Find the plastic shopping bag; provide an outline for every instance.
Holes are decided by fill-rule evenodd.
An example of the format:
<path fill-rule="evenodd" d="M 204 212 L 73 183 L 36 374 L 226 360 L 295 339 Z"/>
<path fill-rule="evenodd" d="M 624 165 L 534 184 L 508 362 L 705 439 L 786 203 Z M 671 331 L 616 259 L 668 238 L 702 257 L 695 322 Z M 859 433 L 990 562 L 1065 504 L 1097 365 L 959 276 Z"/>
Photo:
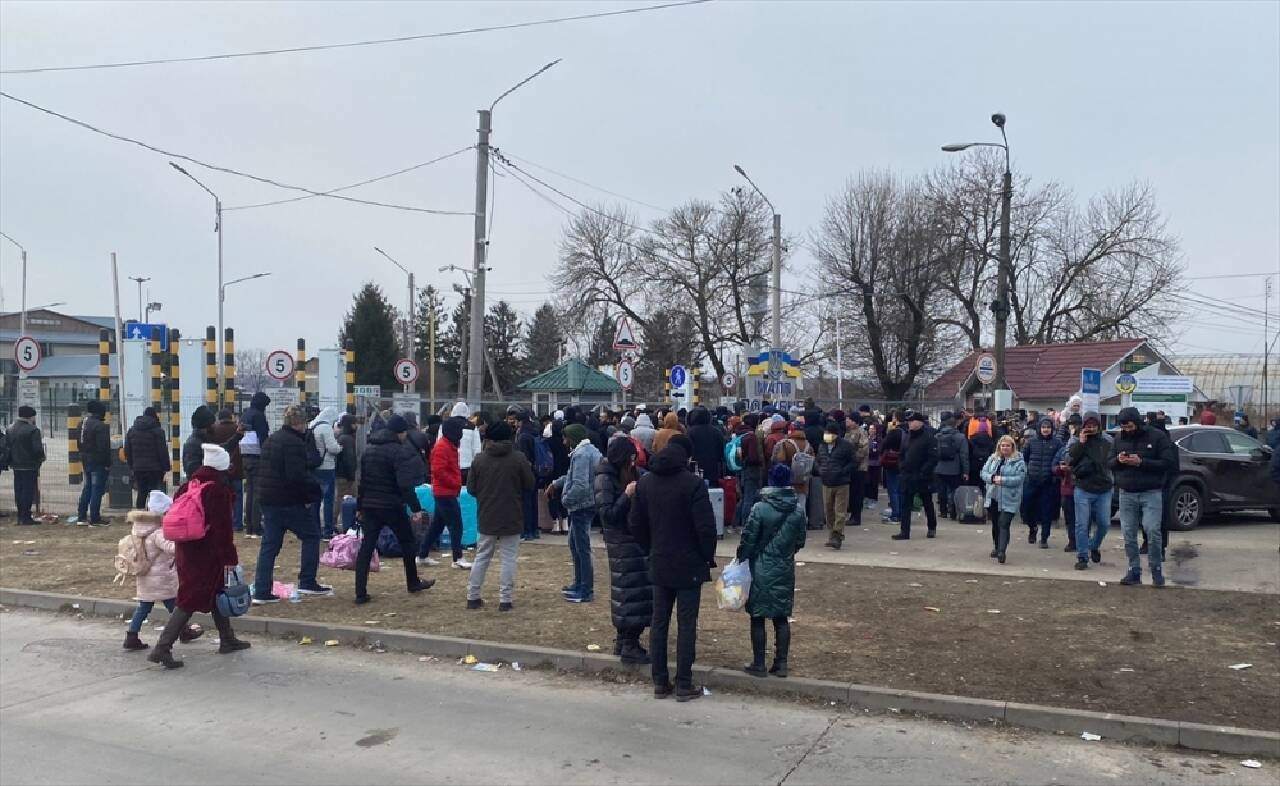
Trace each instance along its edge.
<path fill-rule="evenodd" d="M 749 563 L 734 559 L 723 570 L 715 585 L 718 608 L 724 610 L 744 610 L 749 595 L 752 578 Z"/>

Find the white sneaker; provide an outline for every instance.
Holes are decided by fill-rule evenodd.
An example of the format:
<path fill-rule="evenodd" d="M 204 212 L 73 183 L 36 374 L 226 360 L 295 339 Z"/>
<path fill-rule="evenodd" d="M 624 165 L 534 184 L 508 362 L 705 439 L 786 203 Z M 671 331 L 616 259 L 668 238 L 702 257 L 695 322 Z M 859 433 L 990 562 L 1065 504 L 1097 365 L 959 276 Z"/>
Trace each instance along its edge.
<path fill-rule="evenodd" d="M 74 515 L 69 517 L 65 520 L 65 524 L 70 525 L 74 525 L 78 524 L 81 520 L 76 516 Z"/>
<path fill-rule="evenodd" d="M 472 567 L 472 563 L 464 559 L 460 559 L 453 562 L 453 567 L 461 569 L 469 569 Z"/>
<path fill-rule="evenodd" d="M 417 567 L 425 567 L 436 566 L 439 564 L 437 560 L 430 557 L 418 558 L 415 560 Z"/>

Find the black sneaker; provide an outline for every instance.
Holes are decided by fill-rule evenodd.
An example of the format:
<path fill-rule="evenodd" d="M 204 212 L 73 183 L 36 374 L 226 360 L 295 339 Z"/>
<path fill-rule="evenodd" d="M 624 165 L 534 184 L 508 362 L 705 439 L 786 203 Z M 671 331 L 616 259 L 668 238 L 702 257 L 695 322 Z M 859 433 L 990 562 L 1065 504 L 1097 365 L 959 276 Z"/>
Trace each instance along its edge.
<path fill-rule="evenodd" d="M 1064 553 L 1072 553 L 1077 551 L 1076 545 L 1072 543 L 1068 543 L 1063 549 Z"/>
<path fill-rule="evenodd" d="M 1137 586 L 1142 584 L 1140 571 L 1135 571 L 1131 570 L 1121 579 L 1120 584 L 1126 586 Z"/>
<path fill-rule="evenodd" d="M 410 593 L 416 593 L 424 591 L 431 588 L 436 583 L 436 579 L 428 579 L 426 580 L 420 580 L 414 585 L 407 587 L 407 591 Z"/>
<path fill-rule="evenodd" d="M 698 699 L 703 696 L 703 688 L 700 686 L 691 686 L 687 687 L 677 687 L 675 691 L 676 702 L 683 703 Z"/>
<path fill-rule="evenodd" d="M 1086 570 L 1089 566 L 1087 560 L 1081 559 L 1076 562 L 1074 567 L 1076 571 L 1081 571 Z"/>
<path fill-rule="evenodd" d="M 1048 549 L 1049 545 L 1047 541 L 1041 541 L 1039 545 L 1039 548 L 1044 549 Z"/>
<path fill-rule="evenodd" d="M 932 539 L 936 538 L 936 530 L 928 530 L 926 536 L 928 539 Z"/>
<path fill-rule="evenodd" d="M 656 685 L 654 688 L 654 698 L 660 700 L 670 698 L 674 692 L 674 687 L 671 683 L 667 683 L 664 685 Z"/>
<path fill-rule="evenodd" d="M 1036 534 L 1033 529 L 1028 536 L 1028 543 L 1032 545 L 1036 544 Z"/>
<path fill-rule="evenodd" d="M 263 605 L 272 604 L 280 602 L 280 598 L 272 594 L 267 594 L 269 595 L 259 597 L 259 596 L 252 597 L 252 605 Z"/>
<path fill-rule="evenodd" d="M 992 549 L 989 555 L 989 557 L 993 559 L 997 557 L 998 556 L 998 552 L 996 549 Z"/>
<path fill-rule="evenodd" d="M 1090 552 L 1090 557 L 1093 563 L 1098 564 L 1101 562 L 1101 554 L 1100 550 L 1096 549 L 1092 549 Z"/>
<path fill-rule="evenodd" d="M 513 611 L 513 603 L 509 602 L 500 602 L 499 606 L 498 608 L 499 612 L 509 612 Z"/>
<path fill-rule="evenodd" d="M 1153 569 L 1151 572 L 1152 585 L 1156 588 L 1163 588 L 1166 583 L 1161 569 Z"/>
<path fill-rule="evenodd" d="M 367 595 L 360 595 L 355 597 L 354 602 L 357 605 L 363 605 L 368 603 L 372 600 L 371 596 Z"/>
<path fill-rule="evenodd" d="M 297 589 L 298 593 L 302 595 L 333 595 L 333 587 L 314 582 L 307 585 L 299 585 Z"/>
<path fill-rule="evenodd" d="M 891 539 L 897 541 L 906 540 L 910 539 L 910 535 L 902 533 L 898 533 L 891 535 Z"/>
<path fill-rule="evenodd" d="M 466 608 L 469 610 L 478 610 L 484 607 L 484 603 L 483 599 L 476 599 L 472 600 L 470 599 L 466 601 Z"/>

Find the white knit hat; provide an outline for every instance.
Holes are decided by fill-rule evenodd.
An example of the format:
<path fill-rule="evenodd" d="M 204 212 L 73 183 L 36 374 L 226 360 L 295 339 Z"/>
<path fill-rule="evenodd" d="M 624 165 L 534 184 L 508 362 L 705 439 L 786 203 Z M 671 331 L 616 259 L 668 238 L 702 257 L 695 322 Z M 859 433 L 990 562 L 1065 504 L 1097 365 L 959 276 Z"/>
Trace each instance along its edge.
<path fill-rule="evenodd" d="M 158 490 L 152 490 L 149 494 L 147 501 L 147 510 L 152 513 L 166 513 L 172 504 L 172 499 L 162 491 Z"/>
<path fill-rule="evenodd" d="M 221 471 L 225 471 L 229 469 L 230 465 L 230 456 L 228 452 L 220 446 L 215 444 L 206 443 L 201 445 L 204 453 L 202 465 Z"/>

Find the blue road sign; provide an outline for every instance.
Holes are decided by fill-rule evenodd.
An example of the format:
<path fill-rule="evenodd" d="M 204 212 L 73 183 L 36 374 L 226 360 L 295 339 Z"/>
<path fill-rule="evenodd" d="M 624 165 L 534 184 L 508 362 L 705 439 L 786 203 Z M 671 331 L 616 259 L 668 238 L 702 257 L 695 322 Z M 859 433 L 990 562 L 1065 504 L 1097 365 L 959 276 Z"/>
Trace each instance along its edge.
<path fill-rule="evenodd" d="M 1082 394 L 1087 394 L 1099 395 L 1101 391 L 1101 383 L 1102 375 L 1101 370 L 1095 369 L 1082 369 L 1081 374 L 1081 390 Z"/>
<path fill-rule="evenodd" d="M 125 338 L 151 340 L 155 338 L 159 338 L 162 351 L 168 351 L 169 340 L 167 324 L 143 323 L 135 321 L 127 321 L 123 327 Z"/>
<path fill-rule="evenodd" d="M 683 388 L 687 379 L 687 372 L 684 366 L 680 365 L 675 365 L 670 370 L 669 379 L 670 383 L 673 388 Z"/>

